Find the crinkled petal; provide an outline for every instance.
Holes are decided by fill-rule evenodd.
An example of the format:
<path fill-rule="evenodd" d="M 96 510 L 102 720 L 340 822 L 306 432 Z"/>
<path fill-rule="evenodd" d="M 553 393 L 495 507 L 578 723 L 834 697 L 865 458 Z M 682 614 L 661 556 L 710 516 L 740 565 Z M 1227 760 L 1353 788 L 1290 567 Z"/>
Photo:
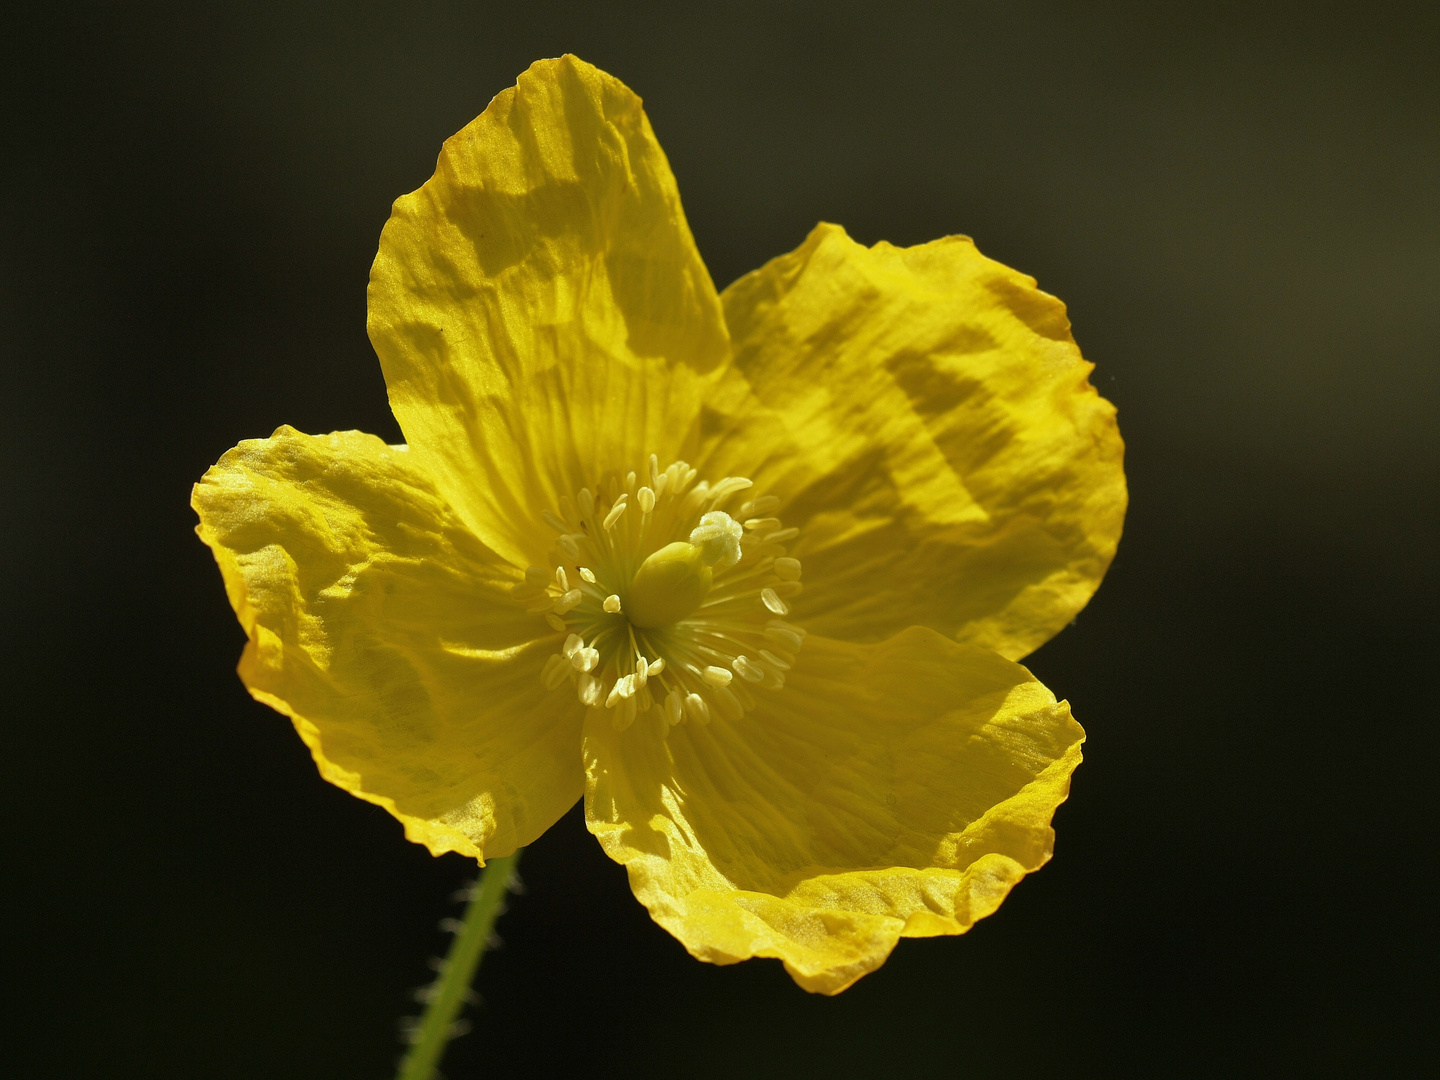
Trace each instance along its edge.
<path fill-rule="evenodd" d="M 796 617 L 814 632 L 856 641 L 879 641 L 910 624 L 922 624 L 1017 660 L 1059 632 L 1089 600 L 1113 557 L 1127 506 L 1121 444 L 1113 406 L 1095 393 L 1060 302 L 1037 289 L 1033 280 L 980 255 L 968 238 L 952 237 L 911 248 L 859 246 L 837 226 L 821 225 L 798 250 L 733 283 L 723 295 L 737 369 L 750 386 L 733 384 L 713 401 L 706 472 L 751 475 L 760 489 L 783 496 L 785 525 L 802 528 L 793 548 L 814 586 L 796 606 Z"/>
<path fill-rule="evenodd" d="M 604 711 L 592 711 L 585 728 L 587 822 L 611 857 L 627 866 L 632 888 L 654 918 L 701 960 L 724 964 L 756 956 L 779 957 L 802 988 L 835 994 L 883 963 L 899 938 L 961 933 L 997 907 L 1012 886 L 1052 855 L 1052 812 L 1067 797 L 1070 775 L 1079 762 L 1083 732 L 1067 709 L 1023 668 L 989 651 L 916 627 L 874 646 L 809 637 L 783 689 L 762 693 L 759 705 L 734 723 L 715 717 L 708 726 L 681 725 L 663 737 L 649 716 L 618 734 Z"/>
<path fill-rule="evenodd" d="M 540 512 L 610 471 L 642 470 L 651 451 L 669 460 L 695 435 L 703 395 L 729 351 L 720 302 L 686 224 L 672 172 L 635 94 L 616 79 L 575 58 L 538 61 L 473 122 L 445 143 L 433 179 L 395 204 L 370 276 L 369 332 L 382 364 L 393 409 L 410 445 L 458 513 L 484 542 L 521 565 L 541 563 L 555 536 L 541 523 Z"/>
<path fill-rule="evenodd" d="M 545 692 L 539 673 L 557 637 L 508 593 L 520 574 L 479 542 L 448 507 L 406 449 L 356 431 L 312 437 L 282 426 L 271 439 L 246 441 L 226 454 L 195 487 L 192 504 L 202 520 L 197 530 L 218 561 L 233 606 L 249 638 L 238 672 L 254 697 L 290 716 L 326 779 L 397 816 L 409 837 L 434 852 L 457 851 L 477 858 L 504 855 L 538 837 L 578 799 L 583 785 L 577 750 L 583 713 L 572 691 Z"/>

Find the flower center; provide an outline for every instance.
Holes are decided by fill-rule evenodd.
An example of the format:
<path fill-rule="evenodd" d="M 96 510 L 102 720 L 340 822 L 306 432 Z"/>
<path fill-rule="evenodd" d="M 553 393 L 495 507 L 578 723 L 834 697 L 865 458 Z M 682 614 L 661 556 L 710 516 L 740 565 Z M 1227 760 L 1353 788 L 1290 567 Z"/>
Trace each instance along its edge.
<path fill-rule="evenodd" d="M 531 566 L 514 591 L 528 612 L 543 617 L 554 631 L 566 634 L 561 651 L 548 660 L 541 677 L 549 690 L 571 681 L 583 705 L 611 710 L 616 729 L 629 728 L 638 715 L 657 714 L 661 733 L 685 721 L 707 724 L 714 714 L 733 721 L 755 705 L 757 693 L 781 689 L 806 632 L 780 618 L 790 613 L 787 600 L 802 592 L 800 561 L 785 554 L 784 544 L 799 534 L 771 515 L 780 501 L 771 495 L 752 498 L 724 510 L 752 481 L 730 476 L 710 485 L 682 460 L 661 471 L 652 453 L 645 484 L 634 471 L 581 490 L 542 515 L 557 535 L 551 554 L 553 570 Z"/>

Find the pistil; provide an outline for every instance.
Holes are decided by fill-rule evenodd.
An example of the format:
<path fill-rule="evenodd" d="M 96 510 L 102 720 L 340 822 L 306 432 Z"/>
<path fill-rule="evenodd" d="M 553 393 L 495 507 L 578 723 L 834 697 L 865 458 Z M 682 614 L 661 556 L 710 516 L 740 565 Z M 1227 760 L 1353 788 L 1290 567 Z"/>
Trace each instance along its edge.
<path fill-rule="evenodd" d="M 716 717 L 734 722 L 757 703 L 756 693 L 779 691 L 804 639 L 804 631 L 775 617 L 790 614 L 789 599 L 801 593 L 801 564 L 781 546 L 799 533 L 773 516 L 781 501 L 769 495 L 748 499 L 730 512 L 723 508 L 732 497 L 754 486 L 746 477 L 726 477 L 711 486 L 683 461 L 661 470 L 652 454 L 644 477 L 632 472 L 583 489 L 540 515 L 555 532 L 551 571 L 532 566 L 514 589 L 517 600 L 564 638 L 541 675 L 548 690 L 570 681 L 580 701 L 589 708 L 610 710 L 615 727 L 628 728 L 638 716 L 654 714 L 661 734 L 684 721 L 704 725 Z"/>

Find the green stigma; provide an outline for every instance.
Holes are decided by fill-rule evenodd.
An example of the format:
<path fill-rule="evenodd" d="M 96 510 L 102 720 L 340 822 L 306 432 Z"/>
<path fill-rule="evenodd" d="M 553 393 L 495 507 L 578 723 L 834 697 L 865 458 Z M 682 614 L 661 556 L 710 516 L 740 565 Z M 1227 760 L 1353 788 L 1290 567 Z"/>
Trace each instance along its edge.
<path fill-rule="evenodd" d="M 649 629 L 671 625 L 687 617 L 700 607 L 710 592 L 714 569 L 727 569 L 740 559 L 741 525 L 724 512 L 714 511 L 702 516 L 700 524 L 690 533 L 690 541 L 673 542 L 652 553 L 643 563 L 632 580 L 623 606 L 630 621 L 636 628 Z"/>

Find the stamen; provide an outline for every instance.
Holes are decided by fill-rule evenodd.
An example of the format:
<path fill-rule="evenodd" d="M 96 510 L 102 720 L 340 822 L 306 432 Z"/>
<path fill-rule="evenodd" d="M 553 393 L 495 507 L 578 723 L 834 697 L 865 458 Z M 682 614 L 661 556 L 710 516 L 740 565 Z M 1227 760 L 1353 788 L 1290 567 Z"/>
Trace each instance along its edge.
<path fill-rule="evenodd" d="M 763 680 L 766 674 L 764 669 L 751 661 L 745 655 L 738 655 L 732 663 L 732 668 L 747 681 L 757 683 Z"/>
<path fill-rule="evenodd" d="M 562 657 L 552 654 L 547 661 L 546 665 L 542 671 L 542 679 L 547 689 L 552 690 L 557 689 L 566 679 L 568 674 L 567 667 Z"/>
<path fill-rule="evenodd" d="M 583 708 L 608 709 L 614 727 L 623 732 L 642 715 L 651 717 L 649 732 L 664 733 L 686 721 L 701 727 L 716 717 L 734 723 L 770 693 L 780 691 L 806 634 L 800 628 L 770 616 L 790 614 L 789 599 L 801 594 L 801 563 L 779 546 L 800 533 L 773 515 L 781 500 L 769 495 L 746 499 L 732 515 L 719 508 L 735 495 L 754 486 L 747 477 L 725 477 L 712 485 L 684 460 L 662 467 L 657 456 L 649 454 L 641 470 L 611 473 L 540 510 L 545 524 L 556 532 L 552 568 L 530 567 L 510 589 L 518 605 L 545 620 L 546 630 L 559 635 L 557 652 L 545 659 L 540 683 L 553 690 L 569 679 Z M 643 517 L 620 526 L 632 501 Z"/>
<path fill-rule="evenodd" d="M 776 619 L 769 622 L 764 632 L 765 637 L 793 652 L 799 650 L 806 635 L 802 629 Z"/>
<path fill-rule="evenodd" d="M 600 679 L 591 674 L 584 673 L 579 676 L 578 687 L 578 695 L 581 702 L 589 707 L 598 707 L 602 701 L 603 691 L 603 685 Z"/>
<path fill-rule="evenodd" d="M 790 610 L 789 605 L 779 597 L 774 588 L 767 587 L 761 590 L 761 600 L 765 607 L 776 615 L 788 615 Z"/>
<path fill-rule="evenodd" d="M 756 515 L 766 515 L 780 506 L 780 499 L 772 495 L 767 495 L 746 502 L 741 505 L 738 512 L 740 517 L 747 518 Z"/>
<path fill-rule="evenodd" d="M 522 597 L 537 592 L 543 589 L 548 581 L 549 577 L 548 573 L 541 568 L 532 566 L 527 568 L 524 579 L 511 587 L 512 596 Z"/>
<path fill-rule="evenodd" d="M 701 726 L 708 724 L 710 719 L 710 710 L 705 700 L 696 693 L 692 692 L 685 697 L 685 710 L 691 720 Z"/>
<path fill-rule="evenodd" d="M 622 494 L 618 500 L 603 520 L 603 527 L 605 531 L 609 532 L 624 513 L 626 509 L 627 504 L 625 495 Z"/>
<path fill-rule="evenodd" d="M 714 694 L 716 709 L 724 719 L 733 722 L 743 716 L 745 710 L 743 705 L 732 689 L 728 687 L 723 687 L 716 690 Z"/>
<path fill-rule="evenodd" d="M 784 556 L 775 559 L 773 566 L 776 574 L 784 581 L 797 581 L 801 576 L 801 564 L 799 560 L 788 556 Z"/>
<path fill-rule="evenodd" d="M 750 488 L 754 484 L 750 479 L 742 477 L 725 477 L 710 490 L 710 499 L 713 505 L 717 506 L 725 499 L 736 492 Z"/>
<path fill-rule="evenodd" d="M 758 654 L 768 664 L 772 667 L 782 671 L 787 670 L 791 667 L 790 663 L 784 660 L 769 650 L 761 649 Z"/>

